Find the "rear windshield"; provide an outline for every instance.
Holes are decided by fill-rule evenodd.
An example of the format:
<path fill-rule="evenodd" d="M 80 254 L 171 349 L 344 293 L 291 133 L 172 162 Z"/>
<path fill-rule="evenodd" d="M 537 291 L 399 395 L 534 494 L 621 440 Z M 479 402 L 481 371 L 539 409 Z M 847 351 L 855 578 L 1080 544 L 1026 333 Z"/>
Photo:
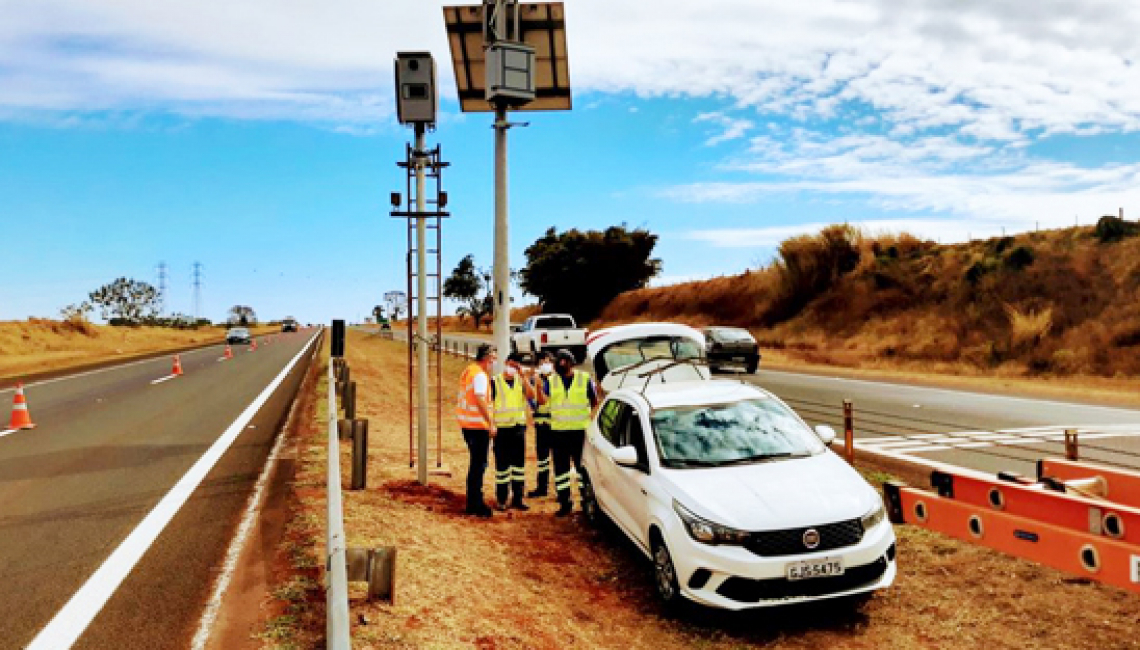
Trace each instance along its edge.
<path fill-rule="evenodd" d="M 656 359 L 679 360 L 699 359 L 703 357 L 703 351 L 697 342 L 689 338 L 660 336 L 626 340 L 615 343 L 605 348 L 595 361 L 596 371 L 600 377 L 604 377 L 610 371 L 647 360 Z"/>
<path fill-rule="evenodd" d="M 575 329 L 575 324 L 574 320 L 568 317 L 549 317 L 535 320 L 535 329 L 548 329 L 552 330 L 563 329 Z"/>
<path fill-rule="evenodd" d="M 747 330 L 736 328 L 713 328 L 706 331 L 709 336 L 718 341 L 725 342 L 750 342 L 754 340 L 752 336 Z"/>

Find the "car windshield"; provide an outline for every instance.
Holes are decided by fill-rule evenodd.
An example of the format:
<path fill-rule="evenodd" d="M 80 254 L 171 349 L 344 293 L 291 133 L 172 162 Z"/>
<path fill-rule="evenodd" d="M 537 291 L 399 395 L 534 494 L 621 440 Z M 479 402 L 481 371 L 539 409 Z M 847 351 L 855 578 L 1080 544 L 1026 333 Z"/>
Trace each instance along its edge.
<path fill-rule="evenodd" d="M 717 341 L 726 342 L 750 342 L 754 340 L 750 333 L 746 330 L 733 328 L 715 328 L 708 330 L 708 334 Z"/>
<path fill-rule="evenodd" d="M 575 329 L 575 323 L 571 318 L 565 317 L 549 317 L 537 320 L 535 324 L 536 329 L 558 330 L 559 329 Z"/>
<path fill-rule="evenodd" d="M 650 337 L 622 341 L 607 347 L 601 355 L 607 369 L 616 369 L 650 359 L 662 359 L 677 360 L 700 359 L 704 354 L 695 340 L 679 337 Z"/>
<path fill-rule="evenodd" d="M 667 467 L 710 466 L 758 462 L 778 458 L 812 455 L 824 451 L 823 443 L 790 409 L 773 399 L 751 399 L 725 404 L 657 409 L 652 413 L 652 421 L 663 465 Z"/>

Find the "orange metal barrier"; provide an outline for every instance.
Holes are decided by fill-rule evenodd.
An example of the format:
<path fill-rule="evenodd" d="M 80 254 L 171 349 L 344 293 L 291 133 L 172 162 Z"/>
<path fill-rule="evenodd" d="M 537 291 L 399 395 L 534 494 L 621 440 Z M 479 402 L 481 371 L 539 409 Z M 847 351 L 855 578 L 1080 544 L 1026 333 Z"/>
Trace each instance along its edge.
<path fill-rule="evenodd" d="M 1104 537 L 1071 530 L 985 507 L 945 498 L 895 482 L 886 482 L 884 490 L 890 518 L 893 523 L 908 523 L 1086 578 L 1135 592 L 1140 594 L 1140 547 Z"/>
<path fill-rule="evenodd" d="M 1123 541 L 1140 546 L 1140 509 L 1067 492 L 1056 491 L 1043 483 L 1036 483 L 1010 475 L 1001 475 L 997 478 L 984 477 L 965 473 L 950 473 L 936 470 L 931 473 L 931 484 L 942 497 L 1076 531 Z"/>
<path fill-rule="evenodd" d="M 1100 477 L 1107 486 L 1105 497 L 1111 501 L 1140 509 L 1140 472 L 1102 466 L 1093 463 L 1054 459 L 1042 459 L 1037 462 L 1038 479 L 1051 478 L 1063 481 L 1075 481 Z"/>

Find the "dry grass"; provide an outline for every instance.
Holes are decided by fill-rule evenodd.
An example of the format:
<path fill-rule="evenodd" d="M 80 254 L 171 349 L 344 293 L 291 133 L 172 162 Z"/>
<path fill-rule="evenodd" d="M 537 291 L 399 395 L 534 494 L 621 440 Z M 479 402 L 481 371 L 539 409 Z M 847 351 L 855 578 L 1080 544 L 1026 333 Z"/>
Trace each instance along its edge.
<path fill-rule="evenodd" d="M 185 347 L 201 343 L 221 341 L 225 336 L 222 328 L 204 328 L 196 330 L 181 330 L 153 327 L 115 327 L 94 325 L 84 321 L 57 321 L 45 319 L 30 319 L 26 321 L 0 322 L 0 377 L 17 377 L 24 374 L 62 369 L 116 359 L 127 359 L 142 354 Z M 257 334 L 272 332 L 277 328 L 266 326 L 252 329 Z"/>
<path fill-rule="evenodd" d="M 1140 375 L 1140 237 L 1134 236 L 1104 244 L 1090 228 L 1071 228 L 944 246 L 907 235 L 857 233 L 835 225 L 814 236 L 797 237 L 782 243 L 778 260 L 771 266 L 739 275 L 629 292 L 615 298 L 592 327 L 628 322 L 666 320 L 698 325 L 723 324 L 750 328 L 766 348 L 779 350 L 801 361 L 858 367 L 885 366 L 927 371 L 960 369 L 995 376 L 1082 376 L 1123 377 Z"/>
<path fill-rule="evenodd" d="M 357 593 L 352 605 L 355 648 L 617 648 L 628 649 L 776 647 L 785 648 L 1139 648 L 1140 642 L 1131 632 L 1140 622 L 1140 601 L 1125 592 L 1070 580 L 1059 573 L 909 527 L 899 527 L 900 575 L 895 587 L 877 596 L 859 612 L 839 603 L 794 607 L 737 615 L 691 610 L 678 616 L 666 615 L 655 602 L 649 567 L 618 533 L 592 530 L 581 522 L 553 519 L 553 502 L 531 500 L 531 512 L 480 520 L 461 516 L 466 450 L 445 409 L 444 462 L 456 476 L 433 479 L 429 489 L 414 483 L 408 466 L 405 350 L 400 344 L 352 333 L 348 346 L 352 375 L 358 383 L 358 409 L 371 423 L 370 489 L 345 493 L 346 525 L 350 546 L 394 546 L 398 549 L 397 601 L 393 604 L 367 603 Z M 301 546 L 295 537 L 281 549 L 298 568 L 296 577 L 284 577 L 277 599 L 283 606 L 313 598 L 311 567 L 319 563 L 323 537 L 323 499 L 319 493 L 325 470 L 323 407 L 318 405 L 314 424 L 301 442 L 297 482 L 298 504 L 293 530 L 307 531 L 312 539 Z M 301 609 L 287 610 L 266 628 L 265 647 L 320 648 L 324 620 Z M 462 363 L 450 358 L 445 369 L 447 399 Z M 342 471 L 349 471 L 348 445 L 342 445 Z"/>

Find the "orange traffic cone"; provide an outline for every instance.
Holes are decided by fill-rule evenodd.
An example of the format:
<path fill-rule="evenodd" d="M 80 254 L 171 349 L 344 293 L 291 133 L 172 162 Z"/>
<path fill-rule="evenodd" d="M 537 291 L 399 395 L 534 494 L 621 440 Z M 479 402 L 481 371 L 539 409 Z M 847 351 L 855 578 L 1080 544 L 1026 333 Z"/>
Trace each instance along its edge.
<path fill-rule="evenodd" d="M 251 341 L 249 351 L 256 351 L 257 347 L 257 341 L 254 337 Z"/>
<path fill-rule="evenodd" d="M 224 358 L 227 359 L 233 359 L 233 354 L 231 346 L 227 344 L 225 349 Z"/>
<path fill-rule="evenodd" d="M 179 354 L 174 356 L 173 364 L 172 375 L 177 376 L 181 376 L 183 373 L 182 367 L 180 362 L 180 358 Z"/>
<path fill-rule="evenodd" d="M 25 396 L 23 390 L 23 385 L 21 382 L 17 387 L 14 398 L 9 428 L 14 430 L 29 429 L 35 428 L 36 425 L 32 423 L 28 410 Z"/>

